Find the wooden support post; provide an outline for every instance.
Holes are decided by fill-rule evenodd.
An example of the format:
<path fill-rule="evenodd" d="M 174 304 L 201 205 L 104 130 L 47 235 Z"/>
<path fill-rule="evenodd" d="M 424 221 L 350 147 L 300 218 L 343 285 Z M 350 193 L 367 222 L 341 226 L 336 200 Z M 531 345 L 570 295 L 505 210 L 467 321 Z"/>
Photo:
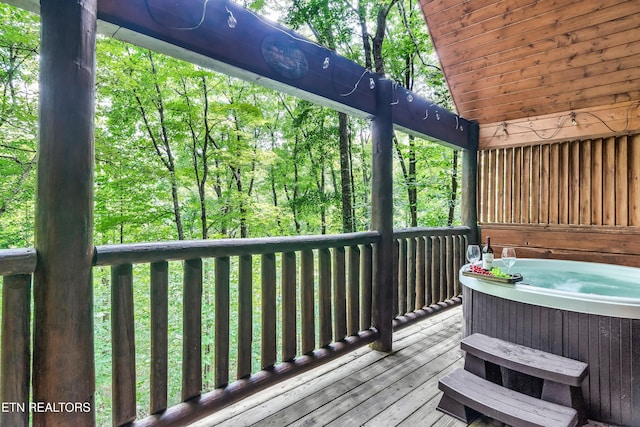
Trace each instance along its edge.
<path fill-rule="evenodd" d="M 38 163 L 35 238 L 38 259 L 34 283 L 35 306 L 33 381 L 33 401 L 45 409 L 47 404 L 58 405 L 57 410 L 43 410 L 33 412 L 33 425 L 61 425 L 90 426 L 95 424 L 94 394 L 95 381 L 93 327 L 92 260 L 94 252 L 93 235 L 94 107 L 96 15 L 97 0 L 74 1 L 41 0 L 39 159 Z M 60 409 L 60 402 L 73 404 L 73 410 Z"/>
<path fill-rule="evenodd" d="M 477 174 L 478 170 L 477 159 L 477 152 L 479 133 L 479 127 L 476 123 L 472 123 L 469 132 L 469 148 L 464 150 L 462 156 L 462 186 L 461 209 L 462 224 L 471 228 L 471 232 L 468 239 L 468 244 L 480 244 L 480 237 L 478 227 L 477 200 Z"/>
<path fill-rule="evenodd" d="M 378 258 L 374 263 L 374 281 L 372 323 L 379 333 L 379 338 L 370 346 L 376 350 L 390 352 L 392 348 L 392 324 L 394 310 L 392 292 L 394 266 L 393 219 L 392 160 L 392 143 L 393 133 L 392 110 L 392 81 L 385 79 L 380 79 L 376 86 L 376 113 L 372 121 L 372 229 L 378 231 L 381 236 L 376 253 Z"/>

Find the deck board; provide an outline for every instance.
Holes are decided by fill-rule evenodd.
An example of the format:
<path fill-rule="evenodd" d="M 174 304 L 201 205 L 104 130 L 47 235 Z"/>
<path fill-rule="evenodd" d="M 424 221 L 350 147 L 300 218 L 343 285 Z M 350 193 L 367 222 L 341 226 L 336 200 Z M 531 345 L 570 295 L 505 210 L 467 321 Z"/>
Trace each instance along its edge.
<path fill-rule="evenodd" d="M 461 307 L 455 307 L 421 321 L 394 334 L 394 352 L 387 354 L 375 351 L 365 347 L 308 372 L 238 402 L 192 425 L 192 427 L 225 426 L 318 426 L 322 425 L 349 426 L 375 426 L 414 425 L 463 426 L 465 425 L 435 410 L 440 397 L 437 382 L 438 378 L 455 368 L 462 366 L 462 354 L 459 348 L 462 314 Z"/>
<path fill-rule="evenodd" d="M 271 387 L 225 408 L 190 426 L 195 427 L 247 427 L 322 426 L 413 427 L 417 426 L 462 427 L 466 424 L 435 410 L 442 394 L 438 389 L 438 378 L 463 365 L 462 353 L 459 348 L 462 322 L 462 307 L 458 306 L 439 313 L 395 333 L 393 351 L 388 354 L 362 348 L 305 373 Z M 500 427 L 504 424 L 486 418 L 473 422 L 472 427 Z M 600 423 L 590 422 L 587 427 L 611 427 Z"/>

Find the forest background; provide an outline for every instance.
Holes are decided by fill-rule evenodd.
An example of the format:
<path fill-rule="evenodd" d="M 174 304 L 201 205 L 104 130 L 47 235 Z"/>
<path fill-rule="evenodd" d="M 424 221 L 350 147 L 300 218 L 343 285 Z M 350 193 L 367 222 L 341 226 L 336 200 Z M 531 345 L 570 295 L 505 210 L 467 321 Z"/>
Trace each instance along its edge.
<path fill-rule="evenodd" d="M 99 37 L 97 46 L 94 239 L 96 245 L 186 239 L 206 239 L 336 233 L 368 230 L 370 225 L 371 159 L 370 123 L 188 63 L 109 38 Z M 288 27 L 450 110 L 454 109 L 417 0 L 270 0 L 239 3 Z M 39 17 L 0 2 L 0 249 L 33 246 L 38 126 Z M 434 141 L 394 133 L 394 227 L 458 225 L 459 153 Z M 110 297 L 109 272 L 98 268 L 94 272 L 97 408 L 110 408 Z M 148 399 L 149 283 L 144 272 L 136 283 L 136 348 L 140 417 L 145 414 Z M 181 276 L 176 272 L 171 274 L 171 315 L 170 346 L 172 372 L 180 372 L 181 324 Z M 170 380 L 170 403 L 179 401 L 179 379 Z M 108 411 L 99 410 L 97 423 L 108 425 Z M 205 329 L 211 329 L 210 313 L 203 313 Z M 205 286 L 205 305 L 213 296 Z M 203 352 L 211 351 L 205 341 Z"/>
<path fill-rule="evenodd" d="M 156 53 L 107 38 L 99 38 L 97 54 L 95 166 L 95 244 L 186 239 L 335 233 L 368 230 L 370 221 L 370 123 Z M 258 13 L 281 17 L 282 23 L 449 109 L 452 105 L 416 0 L 358 1 L 301 0 L 260 3 L 247 4 Z M 37 135 L 39 28 L 37 16 L 0 3 L 0 83 L 2 87 L 0 109 L 0 248 L 33 247 Z M 394 204 L 396 226 L 443 226 L 457 222 L 458 153 L 434 142 L 395 133 Z"/>

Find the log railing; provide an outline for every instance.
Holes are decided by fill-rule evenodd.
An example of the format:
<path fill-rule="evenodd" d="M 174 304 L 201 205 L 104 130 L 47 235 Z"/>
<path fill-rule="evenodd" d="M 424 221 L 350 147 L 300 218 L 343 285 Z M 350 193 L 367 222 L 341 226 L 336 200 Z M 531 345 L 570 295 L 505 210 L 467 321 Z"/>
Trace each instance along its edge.
<path fill-rule="evenodd" d="M 197 419 L 242 397 L 374 341 L 379 333 L 372 325 L 372 304 L 374 288 L 373 263 L 380 236 L 376 231 L 337 235 L 250 239 L 234 239 L 100 246 L 95 249 L 94 265 L 111 267 L 112 425 L 178 425 Z M 401 229 L 395 231 L 396 257 L 393 288 L 396 328 L 457 302 L 460 291 L 456 272 L 463 262 L 469 227 Z M 27 409 L 2 412 L 2 425 L 29 425 L 31 277 L 37 263 L 34 249 L 0 251 L 0 274 L 3 278 L 2 343 L 2 402 L 21 405 Z M 151 335 L 150 404 L 147 418 L 137 420 L 134 304 L 135 264 L 149 264 Z M 176 264 L 170 261 L 182 261 L 182 345 L 181 404 L 168 405 L 169 363 L 168 347 L 170 270 Z M 206 285 L 214 288 L 213 390 L 206 390 L 203 381 L 203 289 Z M 260 319 L 254 319 L 254 283 L 257 279 L 260 292 Z M 203 264 L 214 263 L 213 283 L 207 283 Z M 237 359 L 232 361 L 229 335 L 236 335 Z M 260 341 L 259 363 L 252 359 L 252 342 Z M 231 290 L 237 287 L 237 302 L 231 303 Z M 260 324 L 260 337 L 253 337 L 256 322 Z"/>
<path fill-rule="evenodd" d="M 422 317 L 442 307 L 452 303 L 458 303 L 461 290 L 457 272 L 465 262 L 465 253 L 471 228 L 464 227 L 432 228 L 413 228 L 394 230 L 394 236 L 397 262 L 393 264 L 396 269 L 394 288 L 394 306 L 396 307 L 394 325 L 396 329 Z"/>
<path fill-rule="evenodd" d="M 5 404 L 0 412 L 0 426 L 28 426 L 31 359 L 31 283 L 36 264 L 36 253 L 34 249 L 0 250 L 0 274 L 3 278 L 2 289 L 2 309 L 0 383 L 0 401 Z"/>
<path fill-rule="evenodd" d="M 379 235 L 376 231 L 337 235 L 250 239 L 236 239 L 104 246 L 96 248 L 95 266 L 111 266 L 112 288 L 112 354 L 113 360 L 112 409 L 113 425 L 122 425 L 134 422 L 138 425 L 182 424 L 198 418 L 237 399 L 334 357 L 371 342 L 377 338 L 377 331 L 371 327 L 372 258 Z M 134 281 L 132 264 L 150 264 L 151 298 L 151 416 L 136 422 L 136 384 L 134 336 L 133 292 Z M 167 305 L 168 261 L 183 260 L 183 295 L 182 404 L 167 408 L 168 357 L 167 352 Z M 202 329 L 203 259 L 214 259 L 215 316 L 214 365 L 214 391 L 203 390 Z M 254 257 L 259 257 L 259 287 L 261 291 L 261 371 L 252 373 L 251 347 L 252 343 Z M 237 318 L 237 372 L 230 373 L 230 318 Z M 237 312 L 231 312 L 230 286 L 238 287 Z"/>

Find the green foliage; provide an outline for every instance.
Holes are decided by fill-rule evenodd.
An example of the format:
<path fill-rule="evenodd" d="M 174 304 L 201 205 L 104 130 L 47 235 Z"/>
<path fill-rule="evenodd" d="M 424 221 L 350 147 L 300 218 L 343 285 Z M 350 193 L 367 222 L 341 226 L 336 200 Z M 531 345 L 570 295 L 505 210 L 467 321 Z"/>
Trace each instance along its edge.
<path fill-rule="evenodd" d="M 341 170 L 337 113 L 324 108 L 109 38 L 98 38 L 96 92 L 94 241 L 95 245 L 185 239 L 337 233 L 342 230 Z M 36 166 L 39 32 L 37 16 L 0 3 L 0 168 L 0 248 L 33 246 Z M 395 226 L 402 227 L 411 224 L 409 189 L 416 189 L 418 226 L 447 225 L 451 193 L 453 151 L 434 142 L 410 139 L 399 134 L 394 169 Z M 387 76 L 444 105 L 452 106 L 417 3 L 406 0 L 391 7 L 382 48 Z M 350 3 L 319 0 L 269 3 L 259 0 L 250 3 L 253 10 L 287 10 L 286 23 L 353 60 L 364 62 L 362 29 L 371 27 L 383 2 L 362 0 L 355 9 Z M 109 270 L 94 270 L 97 400 L 98 424 L 107 426 L 111 395 L 111 339 Z M 357 230 L 369 229 L 371 192 L 371 145 L 369 121 L 351 118 L 349 122 L 349 180 L 352 187 L 352 206 Z M 147 412 L 149 391 L 149 290 L 148 267 L 136 266 L 134 276 L 139 415 Z M 180 262 L 170 264 L 170 404 L 178 403 L 181 349 L 182 283 Z M 214 315 L 212 276 L 213 266 L 205 264 L 204 317 L 205 384 L 210 388 Z M 256 277 L 254 293 L 254 337 L 259 337 L 260 295 Z M 410 152 L 415 158 L 416 174 L 404 176 L 401 158 L 409 158 Z M 232 313 L 237 307 L 237 289 L 231 288 Z M 259 347 L 256 339 L 252 359 L 259 364 Z M 238 337 L 231 335 L 232 353 Z"/>

